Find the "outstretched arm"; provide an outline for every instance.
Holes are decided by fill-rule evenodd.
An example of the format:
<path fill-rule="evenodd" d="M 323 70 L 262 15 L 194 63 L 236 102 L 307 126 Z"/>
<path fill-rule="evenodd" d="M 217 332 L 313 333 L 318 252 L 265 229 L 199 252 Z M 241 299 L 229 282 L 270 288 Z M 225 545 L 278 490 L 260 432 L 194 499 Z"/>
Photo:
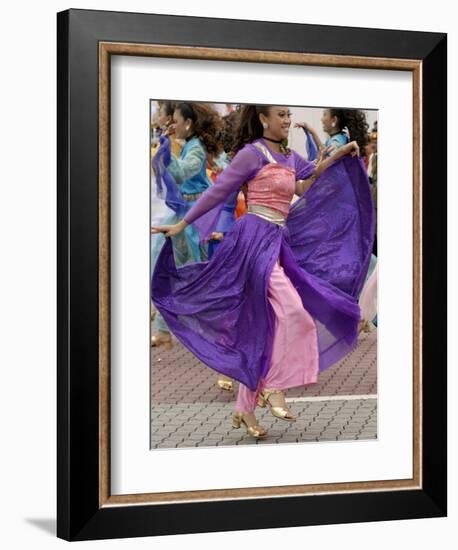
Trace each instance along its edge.
<path fill-rule="evenodd" d="M 308 165 L 304 164 L 302 169 L 299 172 L 299 177 L 303 178 L 296 181 L 296 187 L 295 191 L 296 195 L 301 196 L 309 189 L 320 174 L 331 164 L 341 157 L 347 154 L 351 154 L 353 156 L 359 156 L 359 147 L 356 141 L 353 141 L 341 147 L 330 157 L 323 160 L 310 171 L 310 164 Z M 304 162 L 307 162 L 303 159 Z"/>
<path fill-rule="evenodd" d="M 329 157 L 321 161 L 317 166 L 314 174 L 317 178 L 327 167 L 338 159 L 348 154 L 352 156 L 360 156 L 360 152 L 359 147 L 356 141 L 353 141 L 339 148 Z"/>
<path fill-rule="evenodd" d="M 204 192 L 204 193 L 180 222 L 171 226 L 163 226 L 151 228 L 153 233 L 162 232 L 168 237 L 173 236 L 181 232 L 187 225 L 192 223 L 213 208 L 224 203 L 233 192 L 237 191 L 244 182 L 252 179 L 262 164 L 260 157 L 253 149 L 246 147 L 238 152 L 228 167 L 219 175 L 214 184 Z"/>
<path fill-rule="evenodd" d="M 316 176 L 313 175 L 316 169 L 316 165 L 315 163 L 304 158 L 298 153 L 294 152 L 295 160 L 296 179 L 295 190 L 295 195 L 301 196 L 312 184 Z"/>

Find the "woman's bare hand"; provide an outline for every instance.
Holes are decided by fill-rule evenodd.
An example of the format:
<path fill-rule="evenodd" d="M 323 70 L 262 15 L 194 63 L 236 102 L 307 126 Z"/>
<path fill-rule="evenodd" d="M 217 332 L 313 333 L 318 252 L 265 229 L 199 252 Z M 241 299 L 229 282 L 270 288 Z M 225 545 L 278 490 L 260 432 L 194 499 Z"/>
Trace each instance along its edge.
<path fill-rule="evenodd" d="M 224 238 L 224 233 L 220 232 L 212 232 L 210 238 L 211 240 L 215 240 L 220 241 Z"/>
<path fill-rule="evenodd" d="M 309 125 L 305 122 L 297 122 L 294 124 L 294 128 L 302 128 L 308 131 L 310 131 L 310 129 Z"/>
<path fill-rule="evenodd" d="M 358 145 L 356 141 L 352 141 L 345 146 L 347 149 L 347 153 L 348 153 L 353 157 L 358 156 L 359 158 L 360 154 L 360 150 Z"/>
<path fill-rule="evenodd" d="M 155 234 L 156 233 L 164 233 L 165 237 L 172 237 L 177 235 L 182 232 L 186 226 L 185 224 L 184 226 L 182 222 L 179 222 L 179 223 L 171 225 L 167 225 L 152 227 L 151 229 L 151 233 Z"/>
<path fill-rule="evenodd" d="M 172 123 L 167 126 L 166 127 L 162 135 L 169 136 L 170 136 L 174 135 L 175 131 L 175 125 Z"/>
<path fill-rule="evenodd" d="M 316 163 L 317 165 L 321 163 L 327 156 L 327 155 L 331 153 L 333 149 L 333 145 L 332 144 L 324 148 L 320 148 L 318 152 L 318 157 L 317 155 Z"/>

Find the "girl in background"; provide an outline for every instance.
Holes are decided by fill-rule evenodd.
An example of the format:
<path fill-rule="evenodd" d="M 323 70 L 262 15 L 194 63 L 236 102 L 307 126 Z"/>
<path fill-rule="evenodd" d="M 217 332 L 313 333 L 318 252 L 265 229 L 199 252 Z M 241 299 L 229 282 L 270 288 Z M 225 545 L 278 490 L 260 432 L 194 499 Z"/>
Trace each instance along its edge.
<path fill-rule="evenodd" d="M 178 157 L 181 151 L 182 145 L 177 139 L 173 131 L 173 116 L 175 108 L 175 102 L 169 101 L 157 101 L 159 111 L 157 120 L 159 128 L 158 130 L 159 136 L 167 133 L 171 140 L 171 150 L 174 155 Z M 151 148 L 151 159 L 153 159 L 159 149 L 160 143 L 158 138 Z"/>
<path fill-rule="evenodd" d="M 206 171 L 208 154 L 219 155 L 223 149 L 215 137 L 221 129 L 221 120 L 218 114 L 210 105 L 201 103 L 178 103 L 175 107 L 172 124 L 161 140 L 161 144 L 153 160 L 153 166 L 159 196 L 165 193 L 166 204 L 175 212 L 164 221 L 165 224 L 177 224 L 211 184 Z M 176 265 L 181 266 L 191 262 L 201 262 L 207 259 L 207 246 L 200 242 L 199 234 L 194 226 L 189 226 L 183 233 L 175 238 L 173 244 L 173 254 Z M 165 344 L 169 347 L 172 341 L 170 331 L 162 315 L 158 313 L 155 319 L 155 331 L 151 340 L 151 346 L 159 346 Z M 152 253 L 152 264 L 155 265 L 160 251 L 164 243 L 164 235 L 156 235 Z M 185 141 L 185 143 L 178 157 L 171 151 L 172 144 L 169 136 L 172 132 L 176 138 Z"/>
<path fill-rule="evenodd" d="M 171 101 L 157 101 L 158 111 L 155 115 L 155 125 L 153 125 L 152 130 L 154 136 L 151 147 L 151 154 L 152 168 L 153 166 L 153 160 L 160 147 L 160 135 L 170 135 L 171 145 L 171 151 L 175 156 L 179 156 L 182 147 L 181 143 L 177 140 L 172 128 L 173 120 L 173 115 L 175 107 L 175 103 Z M 151 272 L 154 270 L 155 260 L 157 256 L 157 250 L 154 249 L 154 245 L 156 241 L 152 238 L 151 243 Z M 153 303 L 151 301 L 151 319 L 154 320 L 157 313 Z M 154 192 L 151 188 L 151 195 L 152 201 L 151 208 L 151 212 L 153 212 L 154 204 Z"/>
<path fill-rule="evenodd" d="M 300 127 L 310 134 L 316 144 L 318 153 L 317 158 L 327 158 L 335 154 L 339 148 L 347 144 L 351 141 L 356 141 L 363 157 L 368 140 L 368 126 L 364 112 L 357 109 L 341 109 L 327 108 L 323 110 L 321 122 L 323 131 L 329 136 L 323 145 L 317 133 L 310 125 L 305 122 L 296 123 L 294 127 Z M 309 158 L 309 160 L 315 160 L 315 158 Z"/>

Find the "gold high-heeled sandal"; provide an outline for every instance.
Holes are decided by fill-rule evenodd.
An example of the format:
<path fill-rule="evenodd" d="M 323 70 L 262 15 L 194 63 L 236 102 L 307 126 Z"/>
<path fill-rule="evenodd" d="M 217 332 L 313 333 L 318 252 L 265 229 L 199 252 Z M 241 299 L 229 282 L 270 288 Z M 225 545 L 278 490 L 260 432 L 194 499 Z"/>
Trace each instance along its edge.
<path fill-rule="evenodd" d="M 274 416 L 283 420 L 292 422 L 296 421 L 296 419 L 291 412 L 288 407 L 277 406 L 273 406 L 269 400 L 270 396 L 273 394 L 283 394 L 282 390 L 271 390 L 265 389 L 261 391 L 258 400 L 258 405 L 263 408 L 269 405 L 271 411 Z"/>
<path fill-rule="evenodd" d="M 154 347 L 158 347 L 162 345 L 164 345 L 167 349 L 171 349 L 172 347 L 172 339 L 170 334 L 164 333 L 160 333 L 160 332 L 152 336 L 151 341 L 151 346 Z"/>
<path fill-rule="evenodd" d="M 230 378 L 225 376 L 225 375 L 220 374 L 217 380 L 217 384 L 218 388 L 225 391 L 232 392 L 233 390 L 233 382 Z"/>
<path fill-rule="evenodd" d="M 233 414 L 232 423 L 232 427 L 236 429 L 240 428 L 242 423 L 243 423 L 246 429 L 246 433 L 252 437 L 257 438 L 261 438 L 267 436 L 268 432 L 263 428 L 259 425 L 249 426 L 245 419 L 245 414 L 242 412 L 237 412 Z"/>
<path fill-rule="evenodd" d="M 360 334 L 362 332 L 366 333 L 370 333 L 372 329 L 372 327 L 370 322 L 366 320 L 361 320 L 358 325 L 358 334 Z"/>

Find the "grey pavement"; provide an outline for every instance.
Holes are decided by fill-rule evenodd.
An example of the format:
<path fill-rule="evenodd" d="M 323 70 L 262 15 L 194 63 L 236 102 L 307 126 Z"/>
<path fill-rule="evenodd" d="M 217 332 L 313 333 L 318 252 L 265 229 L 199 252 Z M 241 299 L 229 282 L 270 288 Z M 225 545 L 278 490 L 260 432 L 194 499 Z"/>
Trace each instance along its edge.
<path fill-rule="evenodd" d="M 357 347 L 341 361 L 320 374 L 318 383 L 309 386 L 287 390 L 286 395 L 289 406 L 298 419 L 295 423 L 286 422 L 273 417 L 268 408 L 256 408 L 258 423 L 268 430 L 268 437 L 257 440 L 248 436 L 243 427 L 233 430 L 231 420 L 238 383 L 234 383 L 234 392 L 221 391 L 216 385 L 217 374 L 203 364 L 175 339 L 171 349 L 152 348 L 151 359 L 151 447 L 159 449 L 183 447 L 197 447 L 307 442 L 316 441 L 346 441 L 377 438 L 377 363 L 376 359 L 377 331 L 375 327 L 370 333 L 361 333 Z"/>

